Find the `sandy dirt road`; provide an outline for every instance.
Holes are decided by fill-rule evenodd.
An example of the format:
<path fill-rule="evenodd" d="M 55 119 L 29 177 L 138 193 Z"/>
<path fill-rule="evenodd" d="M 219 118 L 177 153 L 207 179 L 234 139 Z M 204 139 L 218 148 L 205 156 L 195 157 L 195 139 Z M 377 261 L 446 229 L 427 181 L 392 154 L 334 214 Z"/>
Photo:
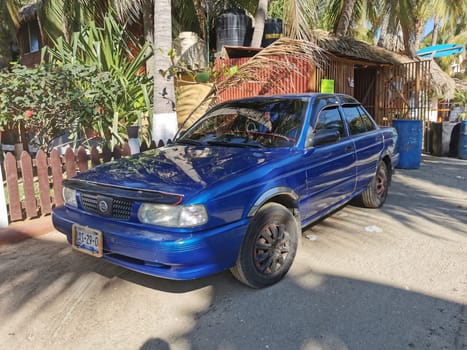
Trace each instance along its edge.
<path fill-rule="evenodd" d="M 278 284 L 264 290 L 253 290 L 240 284 L 227 272 L 195 281 L 169 281 L 138 274 L 71 250 L 62 234 L 53 232 L 18 243 L 0 246 L 0 349 L 270 349 L 391 349 L 467 349 L 467 160 L 423 156 L 422 168 L 415 170 L 398 170 L 394 177 L 388 201 L 381 210 L 368 210 L 349 205 L 325 220 L 305 230 L 294 265 L 286 278 Z"/>

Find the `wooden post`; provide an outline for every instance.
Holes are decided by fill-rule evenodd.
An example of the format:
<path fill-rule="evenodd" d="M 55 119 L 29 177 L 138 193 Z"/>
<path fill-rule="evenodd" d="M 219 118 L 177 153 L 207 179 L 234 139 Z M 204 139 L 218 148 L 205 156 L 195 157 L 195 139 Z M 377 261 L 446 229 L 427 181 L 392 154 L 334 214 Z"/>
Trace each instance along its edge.
<path fill-rule="evenodd" d="M 3 183 L 3 180 L 2 169 L 0 169 L 0 183 L 2 187 L 0 190 L 0 228 L 6 228 L 8 225 L 8 216 L 6 203 L 5 194 Z"/>
<path fill-rule="evenodd" d="M 22 210 L 19 192 L 19 184 L 17 162 L 15 156 L 11 153 L 7 153 L 5 157 L 4 164 L 5 172 L 6 176 L 7 186 L 9 197 L 9 204 L 10 220 L 13 221 L 18 220 L 22 220 L 23 218 Z"/>
<path fill-rule="evenodd" d="M 20 158 L 21 170 L 23 183 L 24 195 L 25 198 L 24 203 L 27 218 L 32 218 L 37 216 L 37 202 L 35 194 L 34 179 L 32 161 L 32 159 L 28 152 L 23 151 Z"/>

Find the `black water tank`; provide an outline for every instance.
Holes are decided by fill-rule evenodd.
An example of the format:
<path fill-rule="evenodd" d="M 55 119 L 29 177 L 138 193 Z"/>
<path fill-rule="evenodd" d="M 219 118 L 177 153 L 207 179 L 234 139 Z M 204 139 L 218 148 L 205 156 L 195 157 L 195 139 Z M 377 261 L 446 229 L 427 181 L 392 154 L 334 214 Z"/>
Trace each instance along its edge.
<path fill-rule="evenodd" d="M 217 52 L 221 51 L 223 46 L 249 46 L 251 42 L 252 26 L 252 19 L 241 9 L 230 9 L 218 17 L 216 26 L 217 38 L 217 44 L 216 46 Z"/>
<path fill-rule="evenodd" d="M 281 37 L 282 33 L 282 19 L 274 18 L 273 19 L 269 19 L 265 20 L 264 32 L 263 35 L 261 47 L 266 47 Z"/>

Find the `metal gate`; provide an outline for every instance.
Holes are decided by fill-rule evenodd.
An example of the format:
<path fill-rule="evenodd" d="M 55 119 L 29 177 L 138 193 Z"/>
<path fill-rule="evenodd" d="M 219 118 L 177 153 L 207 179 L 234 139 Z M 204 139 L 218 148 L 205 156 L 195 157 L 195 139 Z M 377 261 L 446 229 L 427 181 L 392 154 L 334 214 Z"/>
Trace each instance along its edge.
<path fill-rule="evenodd" d="M 430 61 L 426 60 L 423 61 L 413 62 L 397 65 L 383 69 L 383 82 L 380 88 L 379 94 L 383 97 L 381 114 L 384 118 L 379 122 L 385 125 L 392 125 L 392 119 L 406 119 L 427 120 L 430 112 L 430 84 L 431 80 Z"/>

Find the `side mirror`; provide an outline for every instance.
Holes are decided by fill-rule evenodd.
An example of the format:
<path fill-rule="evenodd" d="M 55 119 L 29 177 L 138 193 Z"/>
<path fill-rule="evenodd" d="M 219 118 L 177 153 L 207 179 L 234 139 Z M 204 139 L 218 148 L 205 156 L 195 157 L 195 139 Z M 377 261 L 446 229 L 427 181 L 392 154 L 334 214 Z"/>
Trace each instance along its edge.
<path fill-rule="evenodd" d="M 323 129 L 321 130 L 316 130 L 313 135 L 312 138 L 311 142 L 311 146 L 319 146 L 334 143 L 340 140 L 340 134 L 338 130 L 334 129 Z"/>

